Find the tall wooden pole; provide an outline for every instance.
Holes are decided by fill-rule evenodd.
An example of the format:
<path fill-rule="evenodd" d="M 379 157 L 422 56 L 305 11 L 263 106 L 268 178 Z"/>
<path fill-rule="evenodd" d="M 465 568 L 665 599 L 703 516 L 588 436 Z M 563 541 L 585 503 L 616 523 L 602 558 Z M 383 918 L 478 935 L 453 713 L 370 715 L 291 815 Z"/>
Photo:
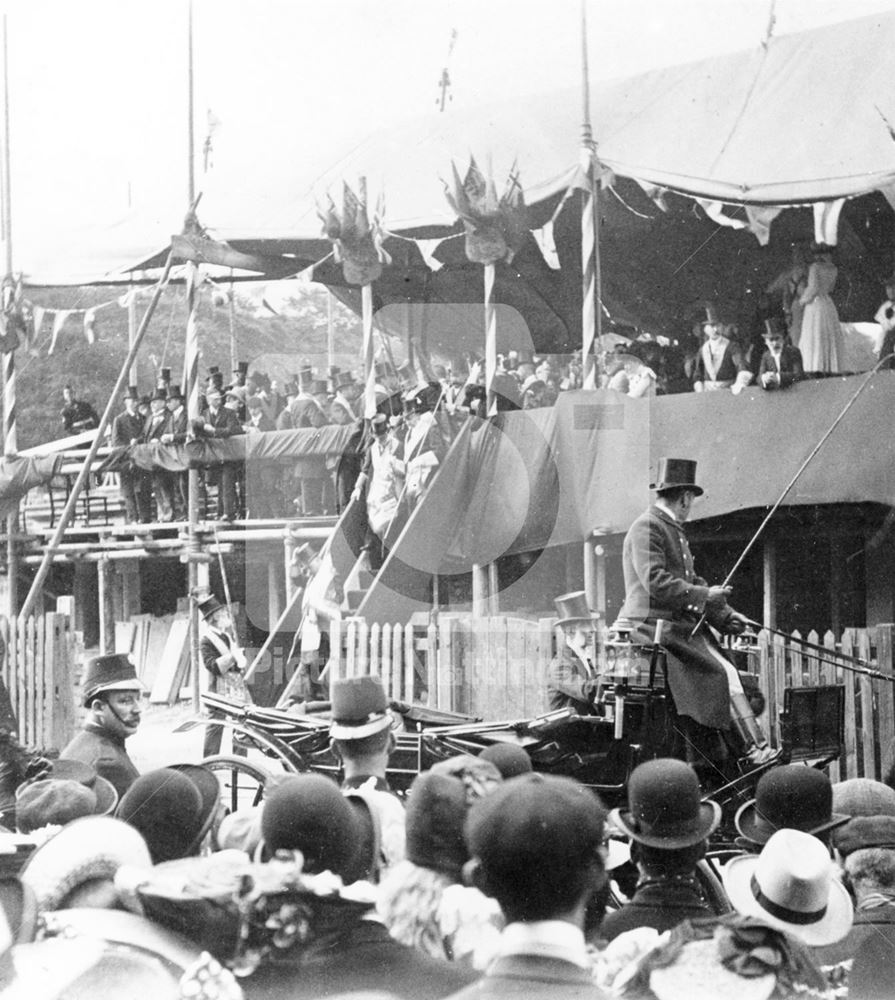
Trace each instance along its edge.
<path fill-rule="evenodd" d="M 7 16 L 3 14 L 3 158 L 2 179 L 3 201 L 3 237 L 5 248 L 5 273 L 9 280 L 13 281 L 13 260 L 11 198 L 10 108 L 9 91 Z M 4 431 L 3 438 L 4 455 L 8 458 L 16 455 L 18 450 L 17 429 L 15 355 L 11 349 L 3 358 L 2 379 Z M 7 537 L 7 616 L 10 621 L 16 616 L 18 602 L 18 552 L 15 540 L 18 524 L 18 511 L 8 514 L 6 523 Z"/>
<path fill-rule="evenodd" d="M 497 367 L 497 335 L 496 312 L 494 300 L 495 263 L 485 263 L 484 268 L 484 307 L 485 329 L 485 367 L 486 415 L 490 417 L 497 414 L 497 404 L 494 386 Z"/>
<path fill-rule="evenodd" d="M 590 117 L 588 40 L 587 35 L 587 0 L 581 0 L 582 80 L 582 168 L 584 176 L 584 187 L 581 194 L 582 284 L 582 375 L 584 389 L 597 387 L 599 373 L 595 362 L 594 351 L 595 342 L 599 344 L 602 333 L 602 300 L 599 227 L 599 201 L 598 164 Z"/>
<path fill-rule="evenodd" d="M 198 603 L 195 596 L 199 582 L 199 561 L 201 545 L 197 530 L 199 517 L 199 474 L 197 469 L 191 467 L 188 473 L 188 550 L 189 622 L 192 707 L 198 712 L 200 706 L 200 674 L 201 664 Z M 187 407 L 188 417 L 191 421 L 199 417 L 199 391 L 198 368 L 199 349 L 196 317 L 198 268 L 194 261 L 187 264 L 187 301 L 188 315 L 185 352 Z M 193 37 L 193 6 L 190 0 L 188 11 L 188 94 L 187 108 L 188 154 L 187 160 L 188 205 L 191 212 L 195 205 L 194 118 Z"/>

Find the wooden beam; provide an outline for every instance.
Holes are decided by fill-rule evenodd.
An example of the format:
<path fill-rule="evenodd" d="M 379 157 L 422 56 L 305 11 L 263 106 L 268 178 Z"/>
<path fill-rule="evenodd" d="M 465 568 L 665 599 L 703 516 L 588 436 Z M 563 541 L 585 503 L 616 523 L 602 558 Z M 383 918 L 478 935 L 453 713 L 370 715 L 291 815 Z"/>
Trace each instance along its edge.
<path fill-rule="evenodd" d="M 763 624 L 770 628 L 777 628 L 776 611 L 777 592 L 776 579 L 776 544 L 773 536 L 766 536 L 763 545 Z"/>

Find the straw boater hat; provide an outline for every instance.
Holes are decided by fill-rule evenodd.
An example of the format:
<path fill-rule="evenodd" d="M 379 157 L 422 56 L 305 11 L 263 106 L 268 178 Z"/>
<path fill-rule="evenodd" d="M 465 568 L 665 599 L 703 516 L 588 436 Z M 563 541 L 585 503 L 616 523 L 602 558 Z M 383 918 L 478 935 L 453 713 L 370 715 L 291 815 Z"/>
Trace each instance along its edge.
<path fill-rule="evenodd" d="M 588 608 L 585 591 L 569 592 L 554 599 L 554 603 L 557 609 L 558 619 L 555 624 L 560 627 L 584 622 L 593 624 L 594 616 Z"/>
<path fill-rule="evenodd" d="M 330 734 L 333 739 L 344 740 L 361 739 L 391 727 L 392 721 L 384 688 L 378 678 L 368 675 L 334 681 L 331 689 L 332 719 Z"/>
<path fill-rule="evenodd" d="M 686 487 L 693 490 L 696 495 L 702 495 L 704 491 L 696 483 L 696 477 L 697 461 L 663 457 L 659 459 L 655 482 L 650 484 L 650 490 L 658 492 L 678 487 Z"/>
<path fill-rule="evenodd" d="M 84 701 L 86 707 L 99 694 L 110 691 L 142 691 L 146 689 L 137 676 L 135 667 L 127 654 L 116 653 L 93 657 L 87 661 L 82 684 Z"/>
<path fill-rule="evenodd" d="M 726 865 L 723 876 L 724 887 L 735 909 L 742 914 L 757 917 L 774 927 L 785 931 L 810 946 L 820 946 L 834 943 L 844 938 L 851 928 L 853 920 L 853 905 L 847 891 L 835 876 L 835 869 L 826 847 L 815 837 L 802 831 L 783 829 L 772 835 L 759 855 L 737 856 Z"/>
<path fill-rule="evenodd" d="M 702 802 L 698 779 L 692 768 L 682 761 L 668 758 L 648 761 L 635 768 L 630 777 L 628 787 L 629 808 L 625 809 L 616 808 L 610 812 L 610 823 L 621 829 L 632 839 L 647 846 L 669 850 L 687 847 L 702 843 L 718 826 L 721 819 L 721 807 L 713 801 Z"/>

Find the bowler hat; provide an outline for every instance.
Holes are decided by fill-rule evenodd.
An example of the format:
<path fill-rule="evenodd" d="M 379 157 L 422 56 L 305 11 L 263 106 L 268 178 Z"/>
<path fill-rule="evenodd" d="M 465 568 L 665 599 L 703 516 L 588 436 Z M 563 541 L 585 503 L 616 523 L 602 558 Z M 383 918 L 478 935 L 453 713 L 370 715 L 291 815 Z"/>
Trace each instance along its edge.
<path fill-rule="evenodd" d="M 673 850 L 694 845 L 704 841 L 718 827 L 721 817 L 721 807 L 713 801 L 702 802 L 697 776 L 691 767 L 682 761 L 669 758 L 646 761 L 635 768 L 628 781 L 628 809 L 613 809 L 609 817 L 632 839 L 651 847 Z"/>
<path fill-rule="evenodd" d="M 495 743 L 481 751 L 479 757 L 490 762 L 496 766 L 505 780 L 522 774 L 531 772 L 533 768 L 530 755 L 519 744 L 505 743 Z"/>
<path fill-rule="evenodd" d="M 848 821 L 834 830 L 830 836 L 834 845 L 843 856 L 860 849 L 879 847 L 895 849 L 895 789 L 881 782 L 866 778 L 854 778 L 835 783 L 832 787 L 833 808 L 849 817 Z"/>
<path fill-rule="evenodd" d="M 188 856 L 195 852 L 211 825 L 217 812 L 219 789 L 215 775 L 199 765 L 176 765 L 155 770 L 142 775 L 136 779 L 121 799 L 115 815 L 139 831 L 144 838 L 151 853 L 154 864 Z"/>
<path fill-rule="evenodd" d="M 391 727 L 392 720 L 388 710 L 388 703 L 383 685 L 378 678 L 369 674 L 335 681 L 331 687 L 331 722 L 330 733 L 332 738 L 342 740 L 360 739 Z"/>
<path fill-rule="evenodd" d="M 267 848 L 272 854 L 279 850 L 302 851 L 306 871 L 315 875 L 326 870 L 342 875 L 349 871 L 360 848 L 361 831 L 354 811 L 332 779 L 316 774 L 300 774 L 283 781 L 264 801 L 261 819 L 262 834 Z"/>
<path fill-rule="evenodd" d="M 842 939 L 850 931 L 853 920 L 853 906 L 847 891 L 834 875 L 834 866 L 827 850 L 816 838 L 802 831 L 782 828 L 772 835 L 758 855 L 742 855 L 734 858 L 725 866 L 723 877 L 724 887 L 735 909 L 743 915 L 755 916 L 774 927 L 785 931 L 811 947 L 831 944 Z"/>
<path fill-rule="evenodd" d="M 503 782 L 495 791 L 476 802 L 470 809 L 465 826 L 465 835 L 471 857 L 479 859 L 491 878 L 501 881 L 540 877 L 550 881 L 557 873 L 575 869 L 595 858 L 603 839 L 603 830 L 606 813 L 599 799 L 589 788 L 569 778 L 532 772 Z"/>
<path fill-rule="evenodd" d="M 594 616 L 588 608 L 585 590 L 568 593 L 555 598 L 554 602 L 559 617 L 555 624 L 559 626 L 563 626 L 581 622 L 593 623 Z"/>
<path fill-rule="evenodd" d="M 84 703 L 87 707 L 98 694 L 110 691 L 144 691 L 144 686 L 137 676 L 135 667 L 127 654 L 117 653 L 102 655 L 90 658 L 87 662 L 82 684 Z"/>
<path fill-rule="evenodd" d="M 659 459 L 655 482 L 649 485 L 651 490 L 659 492 L 674 488 L 683 487 L 690 489 L 697 495 L 702 495 L 704 491 L 695 483 L 697 464 L 696 460 L 689 460 L 663 457 Z"/>
<path fill-rule="evenodd" d="M 735 825 L 742 836 L 757 846 L 766 843 L 774 833 L 781 829 L 793 829 L 816 835 L 846 823 L 850 817 L 833 812 L 833 792 L 829 779 L 820 771 L 802 764 L 791 764 L 774 768 L 762 776 L 756 787 L 756 797 L 740 807 L 735 816 Z"/>

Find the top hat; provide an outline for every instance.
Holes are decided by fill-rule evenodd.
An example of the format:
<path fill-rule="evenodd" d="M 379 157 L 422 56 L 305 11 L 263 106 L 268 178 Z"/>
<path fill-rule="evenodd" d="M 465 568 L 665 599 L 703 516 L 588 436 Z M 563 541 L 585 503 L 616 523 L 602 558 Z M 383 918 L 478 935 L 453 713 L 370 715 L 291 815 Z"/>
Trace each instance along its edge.
<path fill-rule="evenodd" d="M 863 848 L 880 848 L 895 849 L 895 789 L 881 782 L 866 778 L 853 778 L 833 784 L 833 809 L 850 817 L 848 822 L 834 829 L 831 836 L 833 844 L 843 856 Z"/>
<path fill-rule="evenodd" d="M 285 396 L 294 396 L 298 395 L 298 385 L 292 381 L 287 381 L 283 387 L 283 392 Z"/>
<path fill-rule="evenodd" d="M 168 385 L 167 396 L 168 399 L 178 399 L 183 400 L 184 396 L 179 385 Z"/>
<path fill-rule="evenodd" d="M 297 380 L 300 389 L 307 390 L 308 388 L 314 380 L 314 373 L 313 368 L 309 365 L 300 368 L 297 374 Z"/>
<path fill-rule="evenodd" d="M 160 382 L 166 384 L 170 382 L 171 378 L 171 368 L 161 368 L 160 373 Z"/>
<path fill-rule="evenodd" d="M 233 370 L 233 373 L 243 375 L 247 375 L 249 366 L 248 362 L 244 361 L 238 361 L 236 366 Z"/>
<path fill-rule="evenodd" d="M 346 387 L 355 385 L 356 381 L 353 375 L 349 372 L 338 372 L 334 377 L 334 387 L 336 391 Z"/>
<path fill-rule="evenodd" d="M 141 833 L 149 849 L 154 864 L 188 856 L 196 851 L 216 816 L 220 797 L 219 785 L 213 773 L 200 765 L 173 765 L 140 775 L 123 795 L 115 815 L 128 823 Z"/>
<path fill-rule="evenodd" d="M 98 694 L 110 691 L 144 691 L 144 686 L 137 676 L 135 667 L 127 654 L 117 653 L 102 655 L 90 658 L 87 662 L 82 685 L 83 689 L 84 704 L 88 706 Z"/>
<path fill-rule="evenodd" d="M 308 384 L 305 388 L 312 395 L 328 395 L 328 388 L 326 380 L 315 379 Z"/>
<path fill-rule="evenodd" d="M 374 734 L 390 727 L 392 722 L 383 685 L 378 678 L 369 674 L 335 681 L 331 687 L 331 719 L 330 736 L 335 739 L 346 740 L 358 739 Z"/>
<path fill-rule="evenodd" d="M 833 793 L 830 781 L 822 772 L 799 763 L 777 767 L 763 775 L 756 786 L 756 797 L 740 807 L 735 816 L 735 824 L 741 836 L 754 844 L 763 845 L 780 829 L 792 829 L 816 835 L 846 823 L 849 816 L 833 812 Z"/>
<path fill-rule="evenodd" d="M 703 842 L 718 827 L 721 817 L 721 807 L 713 801 L 702 802 L 698 779 L 692 768 L 682 761 L 667 758 L 648 761 L 636 767 L 631 774 L 628 785 L 628 809 L 613 809 L 610 819 L 632 839 L 648 846 L 672 850 L 691 846 Z"/>
<path fill-rule="evenodd" d="M 384 414 L 378 413 L 371 419 L 371 428 L 373 433 L 378 436 L 384 435 L 388 430 L 388 417 Z"/>
<path fill-rule="evenodd" d="M 210 596 L 197 603 L 197 609 L 205 621 L 209 621 L 218 611 L 228 609 L 213 595 Z"/>
<path fill-rule="evenodd" d="M 414 389 L 417 385 L 419 380 L 412 366 L 409 362 L 403 362 L 397 369 L 396 374 L 402 388 L 406 390 Z"/>
<path fill-rule="evenodd" d="M 811 947 L 831 944 L 844 938 L 851 928 L 853 920 L 853 905 L 847 891 L 834 875 L 834 865 L 825 846 L 808 833 L 793 829 L 781 829 L 774 833 L 758 855 L 742 855 L 731 860 L 725 867 L 723 875 L 724 887 L 734 907 L 740 914 L 759 917 L 763 921 L 790 934 Z"/>
<path fill-rule="evenodd" d="M 559 626 L 581 622 L 592 624 L 595 617 L 588 608 L 585 591 L 569 592 L 558 597 L 554 601 L 557 610 L 558 618 L 555 624 Z"/>
<path fill-rule="evenodd" d="M 157 386 L 154 390 L 150 398 L 150 402 L 157 401 L 167 401 L 167 394 L 165 386 Z"/>
<path fill-rule="evenodd" d="M 720 326 L 720 321 L 716 306 L 712 303 L 706 301 L 705 306 L 705 318 L 702 323 L 703 326 L 708 325 Z"/>
<path fill-rule="evenodd" d="M 139 402 L 140 397 L 139 390 L 137 386 L 131 385 L 126 390 L 123 399 L 132 399 Z"/>
<path fill-rule="evenodd" d="M 697 496 L 702 495 L 704 491 L 695 483 L 697 463 L 695 460 L 689 460 L 663 457 L 659 459 L 655 482 L 650 484 L 650 489 L 657 492 L 679 487 L 686 487 L 692 490 Z"/>
<path fill-rule="evenodd" d="M 777 336 L 781 336 L 785 334 L 784 324 L 779 317 L 770 317 L 764 321 L 765 331 L 763 337 Z"/>

